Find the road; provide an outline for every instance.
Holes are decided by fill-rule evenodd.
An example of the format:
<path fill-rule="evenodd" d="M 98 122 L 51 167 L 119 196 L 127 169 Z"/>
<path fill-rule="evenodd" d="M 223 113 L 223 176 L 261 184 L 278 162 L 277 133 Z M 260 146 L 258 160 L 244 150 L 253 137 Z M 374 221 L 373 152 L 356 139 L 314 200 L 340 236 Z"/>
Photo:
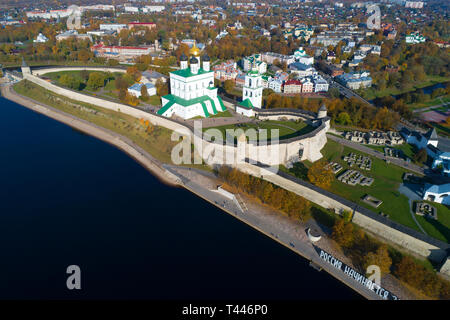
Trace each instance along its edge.
<path fill-rule="evenodd" d="M 357 94 L 352 90 L 346 87 L 335 81 L 334 81 L 332 77 L 320 71 L 319 72 L 323 77 L 329 84 L 330 88 L 337 88 L 341 94 L 347 98 L 349 98 L 354 97 L 363 102 L 372 106 L 373 106 L 370 102 L 366 100 Z"/>
<path fill-rule="evenodd" d="M 421 112 L 430 111 L 434 109 L 450 105 L 450 102 L 446 102 L 448 103 L 443 103 L 436 105 L 428 107 L 417 109 L 413 110 L 413 113 L 417 113 Z M 441 100 L 442 102 L 442 97 Z"/>
<path fill-rule="evenodd" d="M 426 172 L 427 167 L 420 167 L 411 163 L 409 163 L 402 159 L 390 157 L 386 157 L 383 153 L 355 142 L 350 141 L 346 139 L 337 137 L 331 134 L 327 134 L 327 138 L 346 146 L 365 153 L 378 158 L 384 161 L 388 160 L 392 163 L 398 166 L 411 171 L 417 173 L 421 175 L 425 175 L 425 170 Z"/>

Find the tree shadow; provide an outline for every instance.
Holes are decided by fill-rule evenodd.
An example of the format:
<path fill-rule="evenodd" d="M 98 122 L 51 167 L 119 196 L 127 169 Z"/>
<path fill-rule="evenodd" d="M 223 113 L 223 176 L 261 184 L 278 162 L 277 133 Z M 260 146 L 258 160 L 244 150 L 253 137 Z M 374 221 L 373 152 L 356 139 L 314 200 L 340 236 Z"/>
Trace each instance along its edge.
<path fill-rule="evenodd" d="M 291 173 L 298 178 L 303 180 L 307 180 L 307 176 L 308 168 L 301 162 L 298 162 L 294 163 L 292 168 L 289 169 L 290 174 Z"/>
<path fill-rule="evenodd" d="M 450 242 L 450 229 L 437 220 L 430 218 L 426 218 L 427 222 L 431 224 L 434 227 L 443 235 L 447 242 Z"/>
<path fill-rule="evenodd" d="M 326 227 L 331 228 L 332 228 L 335 222 L 336 218 L 336 217 L 331 214 L 329 214 L 320 209 L 316 207 L 312 207 L 311 210 L 311 215 L 313 218 L 315 220 L 320 224 Z"/>

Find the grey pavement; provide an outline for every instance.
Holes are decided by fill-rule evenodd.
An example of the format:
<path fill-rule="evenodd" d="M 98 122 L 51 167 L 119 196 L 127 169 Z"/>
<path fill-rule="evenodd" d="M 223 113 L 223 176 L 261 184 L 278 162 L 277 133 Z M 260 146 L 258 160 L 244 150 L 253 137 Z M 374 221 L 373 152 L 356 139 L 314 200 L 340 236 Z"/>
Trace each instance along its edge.
<path fill-rule="evenodd" d="M 311 261 L 336 278 L 347 285 L 352 288 L 360 294 L 368 299 L 382 299 L 376 293 L 368 289 L 355 280 L 346 276 L 343 272 L 336 269 L 319 257 L 318 254 L 307 237 L 306 230 L 299 232 L 300 236 L 296 237 L 285 229 L 292 230 L 292 225 L 287 228 L 279 224 L 275 224 L 270 221 L 265 219 L 261 213 L 249 210 L 244 213 L 231 201 L 218 193 L 207 189 L 183 176 L 178 170 L 174 170 L 177 166 L 164 165 L 165 168 L 180 178 L 186 188 L 196 194 L 224 210 L 228 213 L 287 247 L 298 254 Z M 299 224 L 298 228 L 302 227 Z"/>

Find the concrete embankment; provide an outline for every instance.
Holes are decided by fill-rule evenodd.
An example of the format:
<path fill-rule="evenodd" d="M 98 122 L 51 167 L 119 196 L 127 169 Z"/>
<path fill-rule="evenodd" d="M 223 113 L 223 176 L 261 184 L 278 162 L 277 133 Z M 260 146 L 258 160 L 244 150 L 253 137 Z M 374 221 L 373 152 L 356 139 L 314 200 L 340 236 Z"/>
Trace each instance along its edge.
<path fill-rule="evenodd" d="M 115 146 L 129 155 L 152 173 L 163 182 L 174 186 L 179 185 L 179 179 L 162 167 L 162 163 L 153 157 L 140 147 L 127 138 L 107 129 L 103 128 L 84 120 L 78 118 L 54 108 L 42 104 L 26 97 L 21 96 L 14 91 L 10 85 L 1 87 L 1 93 L 3 97 L 14 102 L 69 126 L 101 140 Z"/>

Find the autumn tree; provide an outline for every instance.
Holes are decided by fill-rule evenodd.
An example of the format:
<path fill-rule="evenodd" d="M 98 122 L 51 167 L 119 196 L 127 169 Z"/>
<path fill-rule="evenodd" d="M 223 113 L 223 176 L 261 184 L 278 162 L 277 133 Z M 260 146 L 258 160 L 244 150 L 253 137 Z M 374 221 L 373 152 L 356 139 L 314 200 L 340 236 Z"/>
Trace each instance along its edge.
<path fill-rule="evenodd" d="M 104 86 L 105 79 L 102 73 L 98 72 L 92 72 L 91 74 L 90 72 L 89 78 L 87 82 L 87 86 L 93 90 L 97 90 L 99 88 Z"/>
<path fill-rule="evenodd" d="M 382 274 L 386 274 L 390 272 L 390 268 L 392 264 L 392 260 L 390 256 L 389 255 L 388 249 L 386 245 L 380 245 L 376 251 L 367 253 L 364 258 L 364 269 L 367 270 L 367 267 L 371 265 L 377 265 L 382 273 Z"/>
<path fill-rule="evenodd" d="M 127 68 L 126 73 L 130 76 L 131 76 L 133 80 L 137 82 L 140 81 L 140 80 L 142 76 L 141 72 L 138 70 L 137 66 L 131 66 Z"/>
<path fill-rule="evenodd" d="M 353 243 L 354 238 L 353 233 L 353 226 L 351 223 L 347 223 L 342 219 L 337 219 L 333 227 L 332 232 L 332 239 L 334 239 L 340 246 L 345 247 L 350 247 Z"/>
<path fill-rule="evenodd" d="M 309 169 L 307 175 L 309 181 L 314 184 L 321 188 L 325 188 L 326 189 L 330 187 L 331 183 L 334 179 L 334 175 L 331 169 L 327 164 L 326 161 L 320 160 L 312 164 L 312 165 Z"/>
<path fill-rule="evenodd" d="M 148 91 L 146 86 L 144 85 L 142 85 L 141 88 L 141 97 L 140 95 L 141 100 L 146 101 L 148 101 L 149 97 Z"/>
<path fill-rule="evenodd" d="M 427 152 L 425 148 L 423 148 L 419 150 L 413 157 L 414 162 L 422 164 L 426 162 L 427 160 Z"/>
<path fill-rule="evenodd" d="M 417 288 L 418 288 L 424 279 L 424 269 L 417 266 L 417 265 L 411 257 L 407 256 L 403 256 L 401 260 L 397 265 L 394 273 L 399 279 Z"/>
<path fill-rule="evenodd" d="M 225 80 L 224 83 L 224 88 L 227 93 L 231 94 L 234 88 L 234 82 L 231 80 Z"/>
<path fill-rule="evenodd" d="M 348 125 L 352 123 L 350 116 L 347 112 L 340 112 L 336 120 L 336 122 L 342 125 Z"/>
<path fill-rule="evenodd" d="M 167 95 L 169 92 L 168 84 L 163 81 L 160 79 L 158 79 L 155 84 L 156 89 L 157 91 L 157 95 L 162 96 Z"/>

